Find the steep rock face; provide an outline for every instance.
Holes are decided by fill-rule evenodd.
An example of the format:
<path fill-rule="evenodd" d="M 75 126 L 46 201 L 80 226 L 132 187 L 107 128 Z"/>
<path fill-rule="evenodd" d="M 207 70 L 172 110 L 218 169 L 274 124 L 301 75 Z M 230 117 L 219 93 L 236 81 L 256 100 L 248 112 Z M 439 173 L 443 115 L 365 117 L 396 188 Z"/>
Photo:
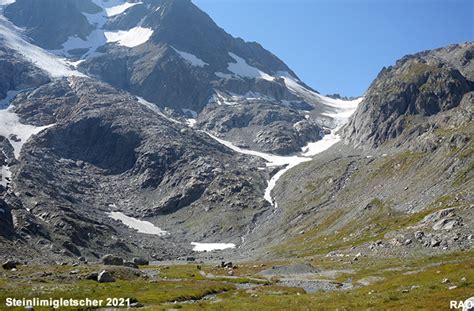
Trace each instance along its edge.
<path fill-rule="evenodd" d="M 15 236 L 15 232 L 13 226 L 13 222 L 10 210 L 8 206 L 4 201 L 0 199 L 0 213 L 2 217 L 0 217 L 0 236 L 4 238 L 10 239 L 14 237 Z"/>
<path fill-rule="evenodd" d="M 388 140 L 399 136 L 408 128 L 414 117 L 428 117 L 451 109 L 459 105 L 465 94 L 474 90 L 474 83 L 471 79 L 473 70 L 472 59 L 474 44 L 468 43 L 460 45 L 405 57 L 397 62 L 395 66 L 383 69 L 370 87 L 363 101 L 349 123 L 344 130 L 344 135 L 347 140 L 359 146 L 374 147 L 379 146 Z"/>
<path fill-rule="evenodd" d="M 55 49 L 60 48 L 62 43 L 69 37 L 73 35 L 84 38 L 92 31 L 93 27 L 81 12 L 94 13 L 100 9 L 89 0 L 44 0 L 40 1 L 28 0 L 19 0 L 6 7 L 4 14 L 9 19 L 17 26 L 26 28 L 26 34 L 33 39 L 34 43 L 44 48 L 51 49 Z"/>
<path fill-rule="evenodd" d="M 74 161 L 83 161 L 102 169 L 111 174 L 119 174 L 131 169 L 134 165 L 136 161 L 135 149 L 140 143 L 140 138 L 138 134 L 133 131 L 125 129 L 114 129 L 112 124 L 100 118 L 101 117 L 93 117 L 79 120 L 70 125 L 57 130 L 48 137 L 48 148 L 55 149 L 55 154 L 63 158 L 70 159 Z"/>
<path fill-rule="evenodd" d="M 129 49 L 117 47 L 110 47 L 104 55 L 96 57 L 85 63 L 88 72 L 119 88 L 125 89 L 135 94 L 139 95 L 161 107 L 170 107 L 181 113 L 182 108 L 200 111 L 212 93 L 209 73 L 186 64 L 173 49 L 166 45 L 162 46 L 146 45 L 133 49 Z"/>
<path fill-rule="evenodd" d="M 7 168 L 10 165 L 16 162 L 14 155 L 14 149 L 10 143 L 9 139 L 1 135 L 0 136 L 0 182 L 1 180 L 0 187 L 0 196 L 6 191 L 7 185 L 10 179 L 11 179 L 10 172 Z"/>

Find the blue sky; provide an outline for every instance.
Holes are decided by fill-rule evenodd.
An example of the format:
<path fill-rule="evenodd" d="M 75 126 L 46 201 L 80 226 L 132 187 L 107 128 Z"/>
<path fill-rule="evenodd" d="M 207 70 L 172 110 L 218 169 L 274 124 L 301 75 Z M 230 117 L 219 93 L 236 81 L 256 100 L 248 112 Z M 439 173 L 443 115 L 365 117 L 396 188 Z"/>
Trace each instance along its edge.
<path fill-rule="evenodd" d="M 324 94 L 338 93 L 349 96 L 362 95 L 382 67 L 391 65 L 402 56 L 424 50 L 467 41 L 474 41 L 474 0 L 193 0 L 193 2 L 210 15 L 218 25 L 234 36 L 241 37 L 248 41 L 257 41 L 284 61 L 309 85 Z"/>

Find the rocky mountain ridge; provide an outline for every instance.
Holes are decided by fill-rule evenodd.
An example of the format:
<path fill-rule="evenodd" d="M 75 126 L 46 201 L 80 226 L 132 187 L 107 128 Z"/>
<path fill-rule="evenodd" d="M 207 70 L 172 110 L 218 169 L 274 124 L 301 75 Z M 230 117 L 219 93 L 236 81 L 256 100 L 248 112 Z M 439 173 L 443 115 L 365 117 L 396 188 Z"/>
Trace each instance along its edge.
<path fill-rule="evenodd" d="M 474 210 L 472 191 L 474 93 L 472 76 L 474 43 L 464 43 L 404 57 L 392 67 L 384 68 L 369 88 L 353 116 L 340 132 L 345 140 L 322 154 L 288 172 L 277 185 L 274 192 L 280 208 L 261 228 L 254 239 L 257 245 L 269 244 L 261 258 L 274 254 L 278 257 L 325 255 L 335 259 L 339 257 L 410 258 L 418 256 L 431 256 L 472 249 L 472 234 Z M 283 237 L 275 241 L 267 237 Z"/>
<path fill-rule="evenodd" d="M 410 127 L 410 121 L 414 118 L 419 117 L 427 120 L 431 116 L 448 111 L 460 105 L 462 101 L 467 101 L 469 106 L 474 88 L 472 79 L 474 70 L 472 59 L 474 51 L 472 44 L 467 43 L 405 57 L 398 61 L 395 66 L 383 69 L 370 87 L 365 96 L 363 104 L 359 107 L 351 121 L 345 129 L 345 135 L 348 141 L 360 146 L 376 147 L 403 134 L 406 129 Z M 471 117 L 469 113 L 460 116 L 468 119 L 463 122 L 469 122 Z M 417 131 L 415 138 L 421 134 Z M 450 58 L 445 56 L 449 54 Z"/>

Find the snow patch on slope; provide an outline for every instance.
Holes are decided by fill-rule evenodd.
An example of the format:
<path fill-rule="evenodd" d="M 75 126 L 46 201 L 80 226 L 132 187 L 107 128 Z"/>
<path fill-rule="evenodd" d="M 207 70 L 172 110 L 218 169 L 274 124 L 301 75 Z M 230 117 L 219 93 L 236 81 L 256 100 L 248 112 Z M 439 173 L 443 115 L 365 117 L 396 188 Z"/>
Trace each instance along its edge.
<path fill-rule="evenodd" d="M 194 246 L 193 251 L 198 252 L 208 252 L 218 250 L 222 250 L 234 248 L 236 247 L 236 245 L 232 243 L 201 243 L 193 242 L 190 244 Z"/>
<path fill-rule="evenodd" d="M 349 101 L 340 99 L 336 99 L 324 96 L 308 89 L 299 83 L 300 81 L 292 76 L 287 72 L 277 72 L 278 76 L 284 79 L 285 84 L 290 91 L 296 95 L 310 102 L 316 102 L 321 104 L 328 111 L 322 114 L 334 119 L 336 127 L 339 127 L 347 122 L 348 118 L 353 114 L 363 98 L 362 97 Z"/>
<path fill-rule="evenodd" d="M 155 105 L 152 103 L 151 103 L 140 97 L 137 97 L 138 102 L 151 110 L 157 114 L 161 116 L 171 122 L 178 124 L 182 124 L 183 123 L 166 115 Z"/>
<path fill-rule="evenodd" d="M 122 30 L 114 32 L 104 32 L 104 34 L 108 43 L 117 43 L 120 45 L 131 48 L 142 44 L 147 42 L 153 34 L 153 30 L 151 29 L 138 26 L 133 28 L 129 30 L 123 31 Z"/>
<path fill-rule="evenodd" d="M 16 2 L 16 0 L 0 0 L 0 6 L 3 6 L 11 4 Z"/>
<path fill-rule="evenodd" d="M 112 219 L 120 221 L 128 227 L 136 230 L 140 233 L 162 236 L 169 234 L 168 232 L 161 229 L 149 222 L 140 220 L 126 215 L 120 212 L 111 212 L 107 214 Z"/>
<path fill-rule="evenodd" d="M 51 50 L 51 52 L 57 55 L 67 56 L 68 57 L 72 56 L 69 51 L 77 49 L 88 49 L 88 52 L 85 53 L 83 57 L 96 55 L 96 50 L 101 46 L 107 43 L 106 39 L 104 35 L 104 31 L 105 30 L 101 29 L 106 22 L 107 18 L 103 11 L 96 14 L 91 14 L 83 13 L 86 17 L 91 25 L 94 25 L 96 28 L 89 34 L 85 40 L 77 36 L 73 36 L 69 37 L 67 41 L 62 44 L 63 48 L 56 50 Z"/>
<path fill-rule="evenodd" d="M 320 100 L 320 95 L 313 91 L 306 88 L 298 82 L 301 82 L 292 76 L 287 72 L 279 72 L 277 73 L 279 77 L 284 79 L 285 84 L 290 91 L 296 95 L 301 97 L 312 102 L 316 101 L 317 102 L 321 101 Z"/>
<path fill-rule="evenodd" d="M 214 94 L 210 98 L 208 103 L 210 104 L 225 105 L 232 105 L 236 104 L 235 102 L 231 101 L 228 100 L 230 99 L 226 96 L 225 96 L 220 92 L 216 90 Z"/>
<path fill-rule="evenodd" d="M 79 49 L 89 49 L 82 57 L 84 58 L 89 56 L 93 56 L 97 54 L 96 50 L 107 43 L 103 28 L 108 19 L 107 10 L 124 4 L 124 0 L 112 0 L 108 1 L 98 0 L 93 0 L 93 3 L 102 8 L 102 11 L 95 14 L 82 13 L 87 19 L 89 23 L 96 28 L 89 34 L 85 40 L 76 36 L 72 36 L 63 44 L 63 49 L 53 50 L 51 52 L 58 55 L 62 55 L 68 57 L 72 56 L 69 52 L 70 50 Z"/>
<path fill-rule="evenodd" d="M 7 91 L 6 97 L 4 99 L 0 100 L 0 109 L 4 109 L 9 107 L 11 101 L 16 97 L 16 95 L 20 93 L 22 91 L 9 90 L 11 91 Z"/>
<path fill-rule="evenodd" d="M 363 97 L 358 98 L 353 100 L 347 101 L 339 99 L 335 99 L 320 95 L 319 96 L 322 101 L 323 105 L 328 106 L 326 107 L 331 107 L 330 112 L 321 113 L 333 119 L 338 129 L 342 127 L 342 125 L 346 124 L 348 120 L 352 115 L 355 111 L 363 99 Z"/>
<path fill-rule="evenodd" d="M 74 56 L 68 51 L 79 49 L 85 49 L 89 50 L 81 56 L 83 58 L 98 55 L 97 49 L 109 42 L 119 42 L 120 45 L 123 39 L 123 45 L 129 47 L 130 44 L 134 44 L 140 40 L 143 40 L 142 36 L 144 32 L 134 28 L 141 28 L 140 25 L 127 31 L 105 32 L 103 28 L 109 18 L 123 13 L 129 8 L 142 3 L 143 2 L 132 3 L 126 2 L 123 0 L 111 0 L 107 1 L 101 0 L 93 0 L 94 4 L 102 8 L 101 12 L 94 14 L 82 13 L 88 20 L 89 24 L 94 25 L 95 29 L 89 34 L 85 40 L 77 36 L 72 36 L 63 44 L 63 48 L 50 51 L 55 54 L 70 57 Z M 106 35 L 108 33 L 114 41 L 109 41 Z M 136 39 L 132 37 L 137 36 Z"/>
<path fill-rule="evenodd" d="M 55 124 L 44 126 L 38 127 L 33 125 L 21 124 L 19 116 L 10 109 L 5 109 L 0 111 L 0 136 L 3 136 L 7 138 L 14 149 L 14 153 L 16 158 L 18 159 L 23 146 L 28 140 L 32 136 L 37 134 L 43 130 L 49 128 Z"/>
<path fill-rule="evenodd" d="M 0 168 L 0 185 L 4 186 L 2 187 L 7 187 L 10 182 L 12 174 L 12 173 L 8 166 L 4 165 L 3 164 Z"/>
<path fill-rule="evenodd" d="M 245 101 L 250 102 L 254 101 L 267 100 L 272 100 L 272 98 L 268 96 L 261 94 L 257 92 L 250 91 L 242 95 L 237 94 L 230 92 L 222 92 L 215 89 L 215 92 L 210 98 L 208 102 L 209 104 L 226 105 L 236 105 L 241 103 Z"/>
<path fill-rule="evenodd" d="M 142 2 L 131 3 L 129 2 L 125 2 L 125 3 L 108 8 L 105 9 L 108 17 L 116 16 L 117 15 L 121 14 L 127 10 L 129 8 L 139 4 L 142 4 Z"/>
<path fill-rule="evenodd" d="M 72 56 L 69 51 L 77 49 L 88 49 L 88 52 L 83 55 L 88 56 L 94 55 L 98 47 L 103 46 L 107 42 L 105 37 L 103 31 L 99 29 L 95 29 L 97 30 L 92 31 L 86 39 L 86 40 L 76 36 L 69 37 L 67 41 L 63 43 L 63 49 L 51 50 L 51 52 L 57 55 L 66 56 Z"/>
<path fill-rule="evenodd" d="M 190 118 L 186 119 L 186 124 L 190 127 L 192 128 L 195 127 L 195 126 L 197 122 L 197 120 L 193 118 Z"/>
<path fill-rule="evenodd" d="M 31 125 L 22 124 L 18 115 L 12 111 L 13 106 L 11 106 L 6 109 L 1 109 L 3 107 L 7 107 L 13 99 L 20 91 L 8 91 L 6 97 L 0 101 L 0 136 L 2 136 L 8 139 L 14 150 L 14 155 L 17 160 L 19 158 L 23 145 L 28 141 L 30 137 L 37 134 L 43 130 L 53 126 L 54 124 L 46 126 L 38 127 Z M 10 180 L 12 173 L 7 165 L 2 165 L 0 169 L 1 176 L 0 183 L 2 186 L 6 187 Z"/>
<path fill-rule="evenodd" d="M 85 40 L 77 36 L 73 36 L 69 37 L 67 41 L 62 44 L 63 48 L 55 50 L 50 51 L 55 54 L 68 57 L 72 56 L 69 52 L 70 50 L 79 49 L 89 49 L 83 56 L 84 57 L 95 55 L 97 48 L 107 43 L 104 33 L 103 27 L 107 21 L 107 17 L 106 13 L 107 5 L 114 6 L 121 4 L 124 0 L 115 0 L 107 2 L 99 0 L 93 0 L 94 4 L 102 8 L 102 11 L 95 14 L 82 13 L 87 19 L 89 23 L 96 28 L 89 34 Z"/>
<path fill-rule="evenodd" d="M 242 58 L 233 53 L 229 52 L 229 54 L 235 61 L 235 63 L 228 63 L 228 70 L 238 76 L 246 78 L 257 78 L 272 81 L 275 79 L 271 76 L 255 67 L 251 66 Z M 222 73 L 216 73 L 216 75 L 222 75 Z"/>
<path fill-rule="evenodd" d="M 266 165 L 270 167 L 277 166 L 286 165 L 297 160 L 298 156 L 280 156 L 262 152 L 250 150 L 251 149 L 244 149 L 234 145 L 233 143 L 219 138 L 207 132 L 203 132 L 221 144 L 238 153 L 254 156 L 261 158 L 268 162 Z"/>
<path fill-rule="evenodd" d="M 45 71 L 52 77 L 77 76 L 85 77 L 85 75 L 75 70 L 71 69 L 66 60 L 59 58 L 28 42 L 20 36 L 21 29 L 17 27 L 0 15 L 0 39 L 3 39 L 3 44 L 8 47 L 16 51 L 26 59 L 32 63 L 37 67 Z"/>
<path fill-rule="evenodd" d="M 339 129 L 340 128 L 336 128 L 329 134 L 324 136 L 322 139 L 316 142 L 312 142 L 307 144 L 306 146 L 302 148 L 302 155 L 306 157 L 311 157 L 316 155 L 328 149 L 333 145 L 340 141 L 341 139 L 340 135 L 335 134 Z"/>
<path fill-rule="evenodd" d="M 189 109 L 187 109 L 183 108 L 182 111 L 186 116 L 192 116 L 185 119 L 186 124 L 191 128 L 195 126 L 197 122 L 196 117 L 197 119 L 198 114 L 196 111 Z"/>
<path fill-rule="evenodd" d="M 210 64 L 203 61 L 194 55 L 186 52 L 181 51 L 173 47 L 172 47 L 186 62 L 193 66 L 198 67 L 203 67 Z"/>
<path fill-rule="evenodd" d="M 300 164 L 311 160 L 311 158 L 300 157 L 296 157 L 293 159 L 289 159 L 288 163 L 287 163 L 285 168 L 280 170 L 268 181 L 268 184 L 264 194 L 264 199 L 270 203 L 273 206 L 277 207 L 275 200 L 273 199 L 271 194 L 277 182 L 286 172 Z"/>

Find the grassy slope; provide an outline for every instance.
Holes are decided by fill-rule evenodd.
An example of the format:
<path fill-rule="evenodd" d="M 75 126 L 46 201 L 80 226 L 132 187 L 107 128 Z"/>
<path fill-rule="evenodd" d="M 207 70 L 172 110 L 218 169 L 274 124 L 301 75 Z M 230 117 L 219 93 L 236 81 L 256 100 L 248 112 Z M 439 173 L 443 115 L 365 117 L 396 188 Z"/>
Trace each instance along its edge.
<path fill-rule="evenodd" d="M 7 297 L 22 298 L 31 298 L 36 297 L 44 299 L 54 299 L 65 298 L 83 299 L 130 298 L 133 302 L 137 300 L 148 305 L 157 305 L 167 302 L 182 301 L 198 299 L 210 294 L 231 290 L 235 288 L 231 283 L 205 279 L 199 280 L 191 278 L 151 281 L 145 277 L 138 277 L 129 270 L 115 267 L 101 267 L 91 266 L 72 267 L 68 266 L 20 266 L 17 272 L 6 272 L 0 279 L 0 301 L 4 302 Z M 69 275 L 70 271 L 79 269 L 82 275 L 95 271 L 99 271 L 105 268 L 112 272 L 118 280 L 113 283 L 101 284 L 91 280 L 80 280 Z M 37 274 L 38 270 L 47 274 Z M 38 308 L 34 310 L 48 310 L 46 309 Z M 53 274 L 54 278 L 46 277 Z"/>
<path fill-rule="evenodd" d="M 222 301 L 201 303 L 187 306 L 183 305 L 183 309 L 194 310 L 198 309 L 215 310 L 356 310 L 411 310 L 415 309 L 426 310 L 442 310 L 449 309 L 449 300 L 464 300 L 473 295 L 474 287 L 474 268 L 473 251 L 436 257 L 408 260 L 381 260 L 365 259 L 358 263 L 356 267 L 352 266 L 354 273 L 339 276 L 342 278 L 351 277 L 355 281 L 372 276 L 384 278 L 373 284 L 351 290 L 326 293 L 305 294 L 294 289 L 271 286 L 261 287 L 256 290 L 250 290 L 231 291 L 217 296 Z M 334 262 L 324 262 L 324 258 L 319 258 L 312 263 L 317 267 L 323 267 L 329 265 L 334 265 Z M 450 282 L 446 284 L 441 283 L 444 278 L 448 278 Z M 450 291 L 449 286 L 458 286 Z M 342 264 L 338 268 L 348 268 Z"/>
<path fill-rule="evenodd" d="M 320 269 L 336 269 L 343 271 L 334 278 L 335 282 L 351 277 L 355 285 L 361 280 L 376 276 L 378 281 L 367 286 L 360 285 L 351 290 L 324 293 L 306 294 L 302 289 L 283 287 L 269 282 L 253 289 L 237 289 L 233 283 L 247 283 L 259 271 L 268 268 L 272 264 L 248 263 L 235 270 L 241 277 L 231 281 L 225 279 L 226 270 L 209 266 L 202 266 L 201 271 L 214 274 L 218 278 L 222 275 L 222 280 L 209 279 L 200 275 L 197 265 L 186 265 L 163 267 L 147 267 L 143 270 L 157 270 L 162 278 L 166 277 L 171 279 L 151 282 L 145 278 L 133 276 L 125 271 L 113 272 L 122 279 L 115 283 L 101 284 L 91 281 L 68 279 L 61 281 L 46 281 L 39 278 L 26 281 L 20 277 L 32 275 L 39 267 L 22 267 L 16 272 L 7 272 L 11 274 L 18 274 L 19 278 L 7 280 L 5 274 L 0 280 L 0 300 L 6 297 L 83 298 L 130 297 L 139 301 L 147 306 L 146 310 L 167 310 L 171 308 L 187 310 L 360 310 L 398 310 L 402 309 L 439 310 L 447 309 L 450 300 L 464 300 L 472 295 L 474 288 L 474 251 L 406 260 L 393 258 L 389 259 L 361 258 L 355 265 L 334 261 L 323 256 L 313 258 L 312 265 Z M 76 267 L 41 267 L 42 271 L 60 275 L 78 268 Z M 216 294 L 215 299 L 198 301 L 194 303 L 178 303 L 187 300 L 198 300 L 209 294 Z M 81 266 L 81 271 L 95 271 L 103 267 L 90 266 L 86 268 Z M 444 278 L 450 279 L 448 283 L 441 283 Z M 457 286 L 450 290 L 449 286 Z"/>
<path fill-rule="evenodd" d="M 471 142 L 462 149 L 453 148 L 440 150 L 434 155 L 405 151 L 368 159 L 361 157 L 343 158 L 322 163 L 312 162 L 297 168 L 284 177 L 279 189 L 285 189 L 282 196 L 284 211 L 281 227 L 285 228 L 285 223 L 291 223 L 282 235 L 288 237 L 283 242 L 273 246 L 272 250 L 278 257 L 307 256 L 325 253 L 383 239 L 387 234 L 402 230 L 417 223 L 427 215 L 441 209 L 451 207 L 467 210 L 472 209 L 472 201 L 470 195 L 473 185 L 473 144 Z M 446 173 L 454 161 L 462 161 L 466 163 L 446 181 Z M 415 212 L 407 213 L 400 210 L 399 206 L 411 204 L 417 202 Z M 340 180 L 347 180 L 342 190 L 334 190 L 333 184 Z M 437 130 L 438 137 L 449 137 L 453 130 L 445 131 Z M 432 191 L 432 197 L 424 196 L 426 189 L 439 187 L 437 191 Z M 346 169 L 351 165 L 357 169 L 348 174 Z M 471 133 L 473 129 L 472 123 L 464 129 Z M 288 193 L 298 194 L 291 197 Z M 304 178 L 305 173 L 311 177 Z M 459 201 L 458 197 L 467 199 Z M 298 177 L 298 183 L 293 182 Z"/>

